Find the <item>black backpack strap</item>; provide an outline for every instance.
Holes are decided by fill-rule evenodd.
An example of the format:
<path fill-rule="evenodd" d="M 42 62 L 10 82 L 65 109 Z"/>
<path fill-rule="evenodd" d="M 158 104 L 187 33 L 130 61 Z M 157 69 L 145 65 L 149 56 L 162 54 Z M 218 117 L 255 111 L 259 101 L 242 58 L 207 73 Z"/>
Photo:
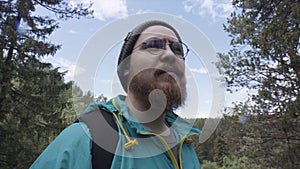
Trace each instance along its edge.
<path fill-rule="evenodd" d="M 112 113 L 103 110 L 97 109 L 94 110 L 80 117 L 77 121 L 84 122 L 88 127 L 90 131 L 92 138 L 92 152 L 91 150 L 92 157 L 92 161 L 93 169 L 110 169 L 111 164 L 114 157 L 114 154 L 119 137 L 118 134 L 118 129 L 113 117 Z"/>

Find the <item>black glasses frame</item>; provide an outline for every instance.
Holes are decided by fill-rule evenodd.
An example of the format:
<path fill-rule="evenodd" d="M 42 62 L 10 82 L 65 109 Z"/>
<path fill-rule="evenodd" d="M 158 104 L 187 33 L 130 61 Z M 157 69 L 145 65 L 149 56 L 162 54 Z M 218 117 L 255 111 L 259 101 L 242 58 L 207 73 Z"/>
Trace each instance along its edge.
<path fill-rule="evenodd" d="M 176 55 L 172 48 L 172 44 L 175 43 L 179 43 L 182 47 L 183 49 L 183 45 L 186 49 L 186 50 L 185 52 L 182 48 L 183 51 L 182 56 L 180 58 L 184 60 L 187 56 L 190 50 L 188 46 L 184 43 L 180 41 L 176 42 L 177 41 L 171 41 L 164 39 L 155 37 L 151 37 L 153 38 L 150 38 L 146 40 L 132 49 L 132 51 L 142 46 L 142 45 L 146 45 L 148 40 L 154 39 L 158 39 L 162 40 L 163 44 L 163 48 L 159 48 L 157 49 L 162 49 L 166 50 L 166 45 L 169 45 L 170 48 L 175 55 L 178 56 L 177 53 Z M 158 53 L 153 52 L 149 51 L 150 53 L 155 55 L 160 54 L 160 52 Z"/>

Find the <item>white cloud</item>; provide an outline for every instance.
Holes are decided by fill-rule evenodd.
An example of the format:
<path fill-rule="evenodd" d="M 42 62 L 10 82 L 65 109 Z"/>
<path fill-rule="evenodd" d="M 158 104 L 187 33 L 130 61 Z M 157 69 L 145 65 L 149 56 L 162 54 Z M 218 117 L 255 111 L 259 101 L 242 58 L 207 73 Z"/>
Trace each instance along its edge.
<path fill-rule="evenodd" d="M 101 20 L 105 20 L 111 18 L 124 18 L 128 16 L 128 12 L 127 7 L 126 0 L 71 0 L 69 4 L 72 5 L 76 4 L 77 3 L 89 4 L 90 2 L 94 4 L 92 5 L 91 9 L 94 11 L 94 15 L 97 19 Z"/>
<path fill-rule="evenodd" d="M 151 10 L 147 9 L 146 10 L 141 9 L 135 13 L 138 14 L 143 14 L 151 12 Z"/>
<path fill-rule="evenodd" d="M 197 68 L 199 69 L 195 68 L 190 68 L 189 70 L 194 73 L 205 74 L 209 73 L 208 72 L 207 69 L 203 68 Z"/>
<path fill-rule="evenodd" d="M 184 10 L 187 12 L 191 12 L 197 14 L 198 14 L 203 17 L 210 17 L 215 20 L 215 19 L 220 18 L 224 18 L 229 17 L 229 15 L 232 11 L 233 10 L 233 6 L 231 4 L 231 0 L 185 0 L 184 2 L 183 0 Z"/>
<path fill-rule="evenodd" d="M 77 34 L 78 32 L 72 29 L 68 31 L 70 32 L 69 33 L 73 34 Z"/>
<path fill-rule="evenodd" d="M 94 0 L 94 3 L 93 8 L 95 17 L 101 20 L 105 20 L 107 18 L 123 18 L 128 16 L 128 14 L 126 2 L 125 0 Z"/>
<path fill-rule="evenodd" d="M 59 67 L 60 72 L 64 72 L 67 71 L 64 77 L 65 79 L 65 81 L 69 81 L 74 80 L 74 76 L 75 70 L 76 68 L 76 73 L 82 73 L 85 71 L 82 68 L 76 67 L 76 64 L 64 58 L 60 57 L 46 57 L 48 58 L 43 58 L 42 61 L 45 62 L 51 63 L 55 68 L 58 67 Z"/>
<path fill-rule="evenodd" d="M 214 4 L 213 0 L 204 0 L 204 3 L 203 1 L 200 7 L 200 9 L 206 9 L 204 10 L 200 10 L 200 13 L 205 13 L 205 11 L 207 11 L 214 17 L 216 15 L 214 10 L 213 9 L 213 4 Z"/>
<path fill-rule="evenodd" d="M 193 8 L 193 6 L 188 4 L 189 3 L 185 4 L 184 5 L 184 10 L 187 12 L 191 12 L 191 11 Z"/>

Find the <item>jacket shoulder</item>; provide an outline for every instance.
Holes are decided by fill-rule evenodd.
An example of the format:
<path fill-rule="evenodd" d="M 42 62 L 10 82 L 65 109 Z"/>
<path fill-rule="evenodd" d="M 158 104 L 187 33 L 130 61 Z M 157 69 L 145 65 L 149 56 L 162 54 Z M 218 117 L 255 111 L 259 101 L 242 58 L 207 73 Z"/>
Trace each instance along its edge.
<path fill-rule="evenodd" d="M 85 123 L 78 122 L 80 123 L 75 123 L 71 125 L 62 131 L 56 138 L 42 153 L 31 166 L 30 169 L 35 169 L 40 168 L 47 169 L 70 168 L 74 169 L 87 168 L 91 168 L 91 157 L 90 153 L 91 147 L 91 142 L 89 130 Z"/>

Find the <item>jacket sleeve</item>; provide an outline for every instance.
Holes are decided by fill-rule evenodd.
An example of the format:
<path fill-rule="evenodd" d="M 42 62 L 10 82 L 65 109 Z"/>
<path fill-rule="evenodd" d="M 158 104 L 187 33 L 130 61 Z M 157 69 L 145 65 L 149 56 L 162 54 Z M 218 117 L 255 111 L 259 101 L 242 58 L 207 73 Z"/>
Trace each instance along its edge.
<path fill-rule="evenodd" d="M 29 169 L 92 169 L 91 158 L 91 142 L 89 130 L 87 126 L 83 123 L 79 122 L 80 123 L 75 123 L 68 127 L 60 133 L 57 137 L 43 152 L 36 160 Z"/>

